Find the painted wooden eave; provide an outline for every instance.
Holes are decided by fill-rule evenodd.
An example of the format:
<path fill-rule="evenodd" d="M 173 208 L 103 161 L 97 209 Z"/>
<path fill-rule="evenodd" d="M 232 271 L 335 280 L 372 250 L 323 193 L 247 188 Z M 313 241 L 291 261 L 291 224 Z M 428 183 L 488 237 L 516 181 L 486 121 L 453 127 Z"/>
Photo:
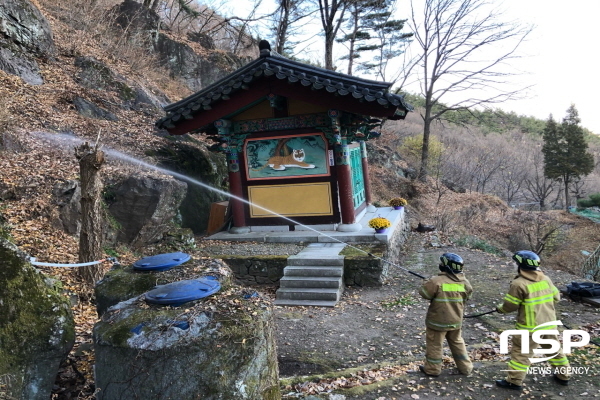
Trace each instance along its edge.
<path fill-rule="evenodd" d="M 263 51 L 261 57 L 257 59 L 210 86 L 186 98 L 165 107 L 166 115 L 155 123 L 158 128 L 167 130 L 173 134 L 181 134 L 193 131 L 232 112 L 237 109 L 267 95 L 278 91 L 284 95 L 316 101 L 335 96 L 348 108 L 364 110 L 363 114 L 392 120 L 405 119 L 406 113 L 414 109 L 406 102 L 403 95 L 389 93 L 390 83 L 368 80 L 305 64 Z M 228 106 L 222 106 L 223 102 L 230 102 Z M 334 107 L 344 111 L 348 111 L 341 107 Z"/>

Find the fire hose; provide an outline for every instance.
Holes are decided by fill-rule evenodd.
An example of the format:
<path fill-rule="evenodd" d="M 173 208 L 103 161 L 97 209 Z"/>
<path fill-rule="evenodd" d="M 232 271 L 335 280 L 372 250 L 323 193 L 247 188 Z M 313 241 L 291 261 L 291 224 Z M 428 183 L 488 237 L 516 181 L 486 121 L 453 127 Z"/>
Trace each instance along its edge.
<path fill-rule="evenodd" d="M 117 260 L 113 257 L 110 257 L 95 261 L 88 262 L 82 263 L 71 264 L 38 262 L 34 257 L 30 257 L 30 263 L 35 266 L 61 267 L 82 267 L 94 265 L 99 264 L 105 262 L 114 262 Z"/>
<path fill-rule="evenodd" d="M 466 315 L 462 317 L 464 318 L 473 318 L 489 314 L 490 314 L 498 311 L 495 309 L 493 310 L 491 310 L 486 312 L 470 315 Z"/>
<path fill-rule="evenodd" d="M 402 270 L 420 278 L 424 280 L 427 280 L 428 278 L 415 272 L 389 261 L 377 256 L 367 251 L 367 255 L 374 258 L 378 259 Z M 355 247 L 354 247 L 356 249 L 365 252 Z"/>
<path fill-rule="evenodd" d="M 471 315 L 466 315 L 462 317 L 464 318 L 473 318 L 497 312 L 497 310 L 495 309 L 489 311 Z M 590 343 L 591 343 L 599 347 L 600 347 L 600 343 L 598 342 L 596 342 L 590 339 Z M 566 329 L 571 330 L 572 330 L 572 328 L 563 322 L 562 324 Z"/>

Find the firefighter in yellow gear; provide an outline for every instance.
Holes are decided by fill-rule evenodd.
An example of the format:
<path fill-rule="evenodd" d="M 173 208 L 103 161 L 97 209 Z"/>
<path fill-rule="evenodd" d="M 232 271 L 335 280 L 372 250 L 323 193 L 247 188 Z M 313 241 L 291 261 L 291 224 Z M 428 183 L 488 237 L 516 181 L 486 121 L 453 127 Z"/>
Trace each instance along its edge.
<path fill-rule="evenodd" d="M 531 363 L 530 359 L 534 354 L 533 350 L 539 347 L 550 348 L 551 344 L 540 345 L 532 340 L 532 333 L 538 330 L 556 330 L 557 326 L 553 324 L 542 325 L 556 320 L 555 303 L 560 300 L 560 293 L 549 278 L 539 269 L 540 259 L 536 253 L 524 250 L 516 252 L 512 257 L 518 266 L 518 275 L 511 283 L 509 291 L 505 296 L 502 304 L 497 307 L 497 311 L 504 314 L 517 311 L 516 329 L 528 331 L 529 353 L 522 354 L 522 335 L 513 335 L 507 374 L 506 378 L 496 381 L 497 386 L 515 390 L 522 390 L 522 384 Z M 569 361 L 561 350 L 548 361 L 555 371 L 553 378 L 556 383 L 566 386 L 569 381 Z M 542 335 L 541 338 L 558 340 L 557 335 Z"/>
<path fill-rule="evenodd" d="M 465 346 L 461 330 L 464 308 L 464 302 L 470 298 L 473 290 L 469 282 L 465 277 L 463 271 L 464 262 L 461 257 L 453 253 L 444 253 L 440 258 L 439 268 L 441 272 L 436 276 L 428 280 L 419 290 L 421 296 L 430 302 L 425 322 L 426 326 L 426 355 L 424 365 L 419 366 L 420 370 L 428 376 L 438 376 L 442 369 L 443 343 L 446 339 L 459 372 L 467 376 L 471 374 L 473 367 Z"/>

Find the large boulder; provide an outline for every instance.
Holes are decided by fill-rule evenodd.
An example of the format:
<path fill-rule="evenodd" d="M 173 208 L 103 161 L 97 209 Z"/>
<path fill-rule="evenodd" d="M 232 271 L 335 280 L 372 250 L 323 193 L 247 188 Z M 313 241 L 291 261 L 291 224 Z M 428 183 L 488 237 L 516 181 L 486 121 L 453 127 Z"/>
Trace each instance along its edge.
<path fill-rule="evenodd" d="M 68 298 L 59 293 L 58 283 L 44 276 L 28 262 L 28 257 L 7 240 L 0 238 L 0 399 L 49 400 L 61 361 L 65 359 L 73 346 L 75 337 L 74 322 Z"/>
<path fill-rule="evenodd" d="M 179 213 L 179 208 L 186 194 L 187 188 L 187 183 L 165 177 L 165 178 L 140 175 L 134 175 L 125 180 L 114 192 L 114 199 L 109 207 L 109 211 L 118 226 L 117 241 L 129 244 L 136 248 L 159 241 L 163 237 L 164 233 L 172 228 L 173 222 Z"/>
<path fill-rule="evenodd" d="M 406 171 L 400 167 L 401 162 L 403 161 L 399 154 L 388 146 L 379 146 L 375 143 L 367 142 L 367 149 L 369 161 L 372 164 L 381 166 L 391 174 L 397 175 L 399 178 L 407 178 L 407 171 Z"/>
<path fill-rule="evenodd" d="M 159 94 L 155 94 L 149 89 L 138 82 L 132 82 L 125 77 L 115 72 L 107 65 L 92 57 L 76 57 L 75 64 L 78 68 L 76 79 L 78 83 L 82 86 L 90 89 L 114 92 L 121 101 L 122 107 L 157 114 L 162 107 L 171 101 L 163 94 L 156 90 Z"/>
<path fill-rule="evenodd" d="M 74 105 L 79 114 L 87 118 L 99 119 L 111 121 L 117 121 L 118 117 L 114 114 L 107 110 L 87 100 L 80 97 L 76 97 L 72 100 Z"/>
<path fill-rule="evenodd" d="M 159 30 L 161 20 L 158 14 L 142 4 L 134 0 L 126 0 L 112 8 L 112 12 L 116 17 L 114 23 L 116 26 L 120 27 L 129 38 L 134 38 L 138 35 L 143 35 L 143 41 L 148 41 L 149 38 Z"/>
<path fill-rule="evenodd" d="M 37 8 L 27 0 L 0 0 L 0 68 L 6 72 L 21 77 L 26 83 L 37 85 L 44 83 L 35 58 L 51 58 L 56 51 L 50 26 L 48 22 Z"/>
<path fill-rule="evenodd" d="M 9 46 L 8 46 L 0 40 L 0 69 L 10 74 L 18 76 L 25 82 L 32 85 L 40 85 L 44 82 L 39 70 L 39 66 L 36 61 L 25 53 L 18 50 L 14 50 Z"/>
<path fill-rule="evenodd" d="M 179 239 L 171 236 L 182 236 L 181 228 L 177 230 L 173 221 L 179 219 L 179 208 L 186 195 L 186 183 L 167 178 L 159 178 L 148 176 L 137 175 L 128 178 L 123 181 L 116 181 L 107 185 L 105 192 L 105 200 L 109 202 L 109 214 L 105 220 L 103 243 L 112 244 L 120 242 L 138 247 L 155 243 L 163 239 L 172 242 L 186 240 L 188 235 Z M 59 181 L 53 188 L 54 202 L 57 208 L 51 214 L 53 226 L 74 235 L 79 235 L 81 220 L 81 193 L 79 181 L 75 180 Z"/>
<path fill-rule="evenodd" d="M 78 180 L 67 180 L 57 182 L 54 186 L 52 191 L 55 202 L 58 208 L 56 215 L 53 215 L 53 224 L 57 229 L 61 229 L 70 234 L 75 235 L 79 235 L 81 226 L 81 190 Z"/>
<path fill-rule="evenodd" d="M 196 53 L 192 47 L 185 43 L 172 39 L 170 35 L 160 32 L 161 24 L 158 14 L 134 0 L 126 0 L 114 7 L 111 12 L 115 15 L 115 26 L 120 28 L 131 45 L 146 48 L 152 48 L 157 55 L 161 65 L 170 71 L 172 77 L 181 79 L 191 91 L 198 91 L 208 86 L 249 62 L 250 58 L 237 56 L 231 53 L 216 50 L 212 38 L 204 34 L 188 34 L 188 40 L 198 43 L 208 51 L 201 54 Z"/>
<path fill-rule="evenodd" d="M 242 58 L 230 53 L 215 51 L 207 52 L 207 55 L 199 55 L 187 44 L 173 40 L 167 35 L 160 33 L 157 39 L 154 43 L 154 48 L 158 55 L 161 64 L 170 70 L 172 76 L 181 78 L 192 91 L 198 91 L 214 83 L 245 64 L 250 60 Z"/>
<path fill-rule="evenodd" d="M 163 167 L 194 179 L 197 183 L 189 182 L 187 194 L 180 208 L 182 219 L 182 226 L 192 229 L 197 235 L 206 231 L 209 218 L 209 211 L 213 202 L 220 202 L 227 198 L 224 193 L 228 193 L 228 175 L 226 161 L 223 154 L 210 152 L 205 147 L 183 142 L 175 142 L 162 147 L 151 154 L 160 162 Z"/>
<path fill-rule="evenodd" d="M 157 283 L 166 284 L 180 280 L 184 277 L 192 279 L 200 275 L 216 277 L 223 286 L 231 285 L 233 274 L 230 268 L 221 259 L 204 258 L 202 259 L 193 259 L 183 264 L 164 271 L 142 272 L 134 269 L 132 265 L 123 265 L 117 264 L 112 267 L 95 286 L 96 306 L 98 315 L 102 315 L 111 307 L 119 303 L 138 296 L 154 288 Z"/>
<path fill-rule="evenodd" d="M 142 296 L 118 304 L 108 310 L 94 328 L 96 388 L 98 400 L 132 399 L 275 400 L 281 399 L 279 387 L 274 323 L 272 307 L 269 301 L 238 287 L 223 287 L 221 291 L 208 297 L 175 307 L 146 304 Z"/>

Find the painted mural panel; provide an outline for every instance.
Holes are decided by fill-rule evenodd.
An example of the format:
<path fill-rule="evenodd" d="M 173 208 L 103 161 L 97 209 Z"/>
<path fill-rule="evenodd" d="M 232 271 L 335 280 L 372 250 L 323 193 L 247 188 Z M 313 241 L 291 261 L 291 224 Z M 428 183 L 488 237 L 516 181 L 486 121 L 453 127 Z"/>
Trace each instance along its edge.
<path fill-rule="evenodd" d="M 282 216 L 290 217 L 309 216 L 324 216 L 333 215 L 333 208 L 330 182 L 323 182 L 321 183 L 289 184 L 290 185 L 268 185 L 252 186 L 248 188 L 249 192 L 250 208 L 250 217 L 255 218 Z"/>
<path fill-rule="evenodd" d="M 273 137 L 262 139 L 250 139 L 246 142 L 245 149 L 246 168 L 248 180 L 263 179 L 296 178 L 311 176 L 322 176 L 329 175 L 329 168 L 326 142 L 323 136 L 319 134 L 307 134 L 293 137 Z"/>

